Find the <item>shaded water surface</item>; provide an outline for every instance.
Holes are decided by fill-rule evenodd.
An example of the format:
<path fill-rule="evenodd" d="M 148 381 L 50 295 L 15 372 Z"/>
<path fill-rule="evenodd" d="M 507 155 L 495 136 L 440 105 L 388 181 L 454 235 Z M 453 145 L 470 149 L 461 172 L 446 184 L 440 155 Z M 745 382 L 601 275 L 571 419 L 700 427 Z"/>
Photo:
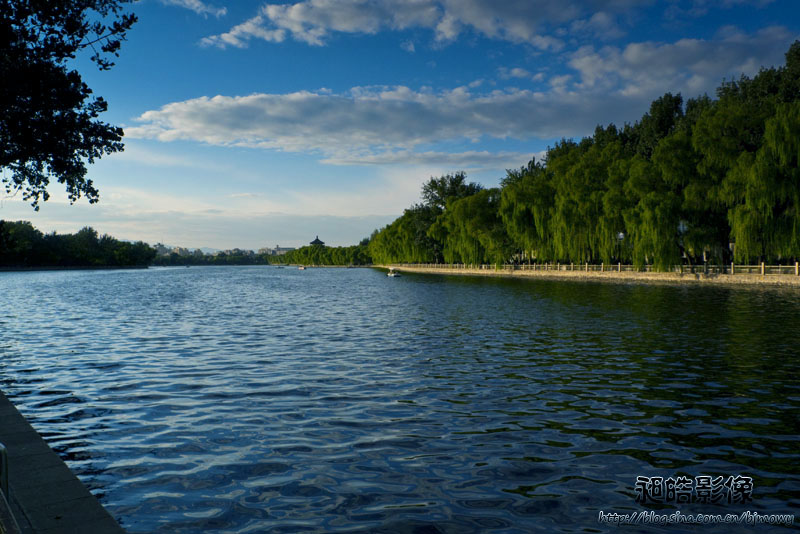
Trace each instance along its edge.
<path fill-rule="evenodd" d="M 407 275 L 393 279 L 376 270 L 227 267 L 149 270 L 0 273 L 0 386 L 129 532 L 297 532 L 478 533 L 616 531 L 597 522 L 598 512 L 667 511 L 718 513 L 795 513 L 800 506 L 800 295 L 799 291 L 551 282 Z M 640 505 L 633 500 L 636 476 L 738 475 L 753 477 L 753 502 L 743 505 Z M 697 532 L 753 531 L 749 528 L 701 526 Z M 645 531 L 681 532 L 692 529 L 672 526 Z M 758 531 L 785 530 L 761 526 Z"/>

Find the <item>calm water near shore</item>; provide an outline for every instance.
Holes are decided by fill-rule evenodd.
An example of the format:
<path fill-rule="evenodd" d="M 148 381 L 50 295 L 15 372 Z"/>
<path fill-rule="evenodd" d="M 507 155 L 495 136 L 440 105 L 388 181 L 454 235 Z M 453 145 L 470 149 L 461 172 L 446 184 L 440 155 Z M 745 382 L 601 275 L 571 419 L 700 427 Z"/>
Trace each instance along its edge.
<path fill-rule="evenodd" d="M 800 290 L 632 285 L 412 275 L 392 279 L 372 269 L 281 269 L 273 267 L 210 267 L 142 270 L 0 273 L 0 387 L 129 532 L 344 532 L 429 533 L 616 532 L 616 527 L 597 523 L 598 512 L 726 513 L 797 514 L 800 498 Z M 752 476 L 752 503 L 643 505 L 634 502 L 636 476 Z M 703 526 L 697 532 L 789 532 L 788 527 Z M 692 532 L 685 526 L 623 527 L 625 532 Z"/>

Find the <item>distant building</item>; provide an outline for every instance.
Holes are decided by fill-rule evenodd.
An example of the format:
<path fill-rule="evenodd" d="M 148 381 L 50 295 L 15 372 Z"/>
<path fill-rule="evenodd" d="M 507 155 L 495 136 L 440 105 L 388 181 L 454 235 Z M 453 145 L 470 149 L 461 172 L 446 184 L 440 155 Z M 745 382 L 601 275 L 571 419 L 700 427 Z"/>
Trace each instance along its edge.
<path fill-rule="evenodd" d="M 173 254 L 184 257 L 192 255 L 192 251 L 184 247 L 169 247 L 161 243 L 157 243 L 154 247 L 158 256 L 169 256 Z"/>
<path fill-rule="evenodd" d="M 310 241 L 310 245 L 319 246 L 323 246 L 325 243 L 319 239 L 318 234 L 315 239 L 311 243 Z"/>

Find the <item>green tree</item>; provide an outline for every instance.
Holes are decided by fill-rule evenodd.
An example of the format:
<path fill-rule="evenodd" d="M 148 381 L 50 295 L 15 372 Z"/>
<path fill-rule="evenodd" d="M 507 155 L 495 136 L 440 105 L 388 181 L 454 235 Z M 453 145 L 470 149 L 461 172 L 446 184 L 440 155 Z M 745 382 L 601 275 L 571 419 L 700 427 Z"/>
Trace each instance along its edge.
<path fill-rule="evenodd" d="M 430 263 L 444 260 L 442 241 L 435 236 L 445 234 L 430 231 L 435 222 L 452 202 L 469 196 L 484 189 L 478 184 L 466 181 L 466 175 L 463 171 L 435 178 L 431 178 L 423 185 L 421 195 L 423 202 L 405 210 L 402 216 L 373 235 L 368 246 L 368 252 L 374 262 L 381 263 Z"/>
<path fill-rule="evenodd" d="M 800 165 L 800 101 L 789 104 L 779 105 L 774 116 L 766 122 L 763 145 L 755 154 L 748 152 L 742 153 L 725 183 L 724 194 L 730 207 L 728 214 L 735 243 L 735 256 L 738 261 L 748 261 L 756 258 L 766 260 L 769 255 L 774 259 L 800 256 Z"/>
<path fill-rule="evenodd" d="M 39 257 L 43 238 L 43 234 L 28 221 L 4 221 L 0 227 L 1 236 L 0 237 L 0 261 L 6 266 L 28 266 L 36 263 Z"/>
<path fill-rule="evenodd" d="M 629 176 L 629 172 L 632 160 L 623 156 L 620 152 L 622 148 L 622 144 L 618 142 L 607 146 L 604 150 L 605 157 L 609 162 L 606 171 L 606 181 L 605 188 L 602 194 L 602 209 L 599 216 L 597 228 L 597 249 L 600 259 L 607 264 L 615 261 L 628 262 L 631 258 L 631 242 L 628 235 L 624 214 L 633 207 L 634 200 L 626 191 L 625 187 Z M 611 159 L 609 153 L 615 153 L 615 158 Z"/>
<path fill-rule="evenodd" d="M 40 201 L 49 199 L 47 188 L 51 177 L 64 184 L 71 203 L 84 196 L 93 204 L 100 197 L 91 180 L 86 179 L 87 165 L 100 156 L 123 150 L 121 129 L 98 120 L 98 115 L 108 108 L 102 97 L 91 98 L 92 90 L 83 82 L 79 73 L 70 67 L 70 63 L 81 50 L 92 50 L 91 58 L 102 71 L 114 65 L 109 58 L 117 56 L 121 43 L 136 20 L 135 15 L 122 13 L 123 5 L 133 0 L 0 0 L 0 134 L 0 168 L 11 172 L 2 179 L 8 195 L 23 192 L 23 198 L 38 210 Z"/>
<path fill-rule="evenodd" d="M 609 166 L 621 153 L 621 144 L 612 143 L 604 147 L 590 139 L 586 138 L 572 149 L 552 161 L 548 158 L 548 169 L 552 172 L 555 179 L 555 193 L 552 226 L 555 259 L 579 262 L 593 261 L 600 257 L 600 240 L 598 233 L 601 229 L 598 225 L 603 214 L 603 203 Z M 617 234 L 612 230 L 609 238 L 613 238 Z"/>
<path fill-rule="evenodd" d="M 517 252 L 524 252 L 529 259 L 533 257 L 540 259 L 549 258 L 552 254 L 552 243 L 549 225 L 555 192 L 551 183 L 551 177 L 544 165 L 532 159 L 527 166 L 518 170 L 508 170 L 507 175 L 503 180 L 498 211 L 506 232 Z"/>
<path fill-rule="evenodd" d="M 503 263 L 509 260 L 513 250 L 513 246 L 506 232 L 499 214 L 500 189 L 495 188 L 482 190 L 470 196 L 449 201 L 446 209 L 431 228 L 429 233 L 443 243 L 443 254 L 446 262 L 451 263 L 481 264 L 486 262 L 495 263 Z"/>
<path fill-rule="evenodd" d="M 473 263 L 506 259 L 516 251 L 550 261 L 630 261 L 639 266 L 650 263 L 661 270 L 681 261 L 729 261 L 729 240 L 735 239 L 737 260 L 757 257 L 779 259 L 800 255 L 800 178 L 797 173 L 800 84 L 800 41 L 788 48 L 785 67 L 762 69 L 756 76 L 723 83 L 717 90 L 717 101 L 704 95 L 687 101 L 669 93 L 655 100 L 641 120 L 633 125 L 597 127 L 592 137 L 577 141 L 563 139 L 548 149 L 543 166 L 532 160 L 527 167 L 507 171 L 500 190 L 482 191 L 478 184 L 467 184 L 463 172 L 432 179 L 423 187 L 423 204 L 405 211 L 403 216 L 374 235 L 369 248 L 376 261 L 424 261 L 419 251 L 432 249 L 438 259 L 440 252 L 445 261 Z"/>
<path fill-rule="evenodd" d="M 683 116 L 683 101 L 680 94 L 676 95 L 668 93 L 652 102 L 649 110 L 634 128 L 637 134 L 636 147 L 637 153 L 646 158 L 650 158 L 659 142 L 676 128 Z"/>
<path fill-rule="evenodd" d="M 448 200 L 461 198 L 472 195 L 484 188 L 476 183 L 466 181 L 467 175 L 462 170 L 453 174 L 449 174 L 436 178 L 431 178 L 423 186 L 421 195 L 424 205 L 441 210 L 445 209 Z"/>
<path fill-rule="evenodd" d="M 628 196 L 636 200 L 635 205 L 626 211 L 624 215 L 633 262 L 638 268 L 650 262 L 658 269 L 663 270 L 680 262 L 679 232 L 681 199 L 666 183 L 657 166 L 640 156 L 636 156 L 631 162 L 628 181 L 625 186 Z"/>

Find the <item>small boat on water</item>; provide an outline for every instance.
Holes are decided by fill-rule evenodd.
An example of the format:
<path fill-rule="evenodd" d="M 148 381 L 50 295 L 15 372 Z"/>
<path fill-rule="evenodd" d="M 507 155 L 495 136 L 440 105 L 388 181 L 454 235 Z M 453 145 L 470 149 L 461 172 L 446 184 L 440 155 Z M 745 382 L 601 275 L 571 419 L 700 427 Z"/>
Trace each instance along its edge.
<path fill-rule="evenodd" d="M 306 267 L 301 265 L 301 266 L 298 267 L 298 270 L 305 270 L 306 268 Z"/>
<path fill-rule="evenodd" d="M 388 273 L 387 274 L 388 277 L 399 277 L 401 276 L 399 272 L 396 271 L 392 268 L 390 268 Z"/>

